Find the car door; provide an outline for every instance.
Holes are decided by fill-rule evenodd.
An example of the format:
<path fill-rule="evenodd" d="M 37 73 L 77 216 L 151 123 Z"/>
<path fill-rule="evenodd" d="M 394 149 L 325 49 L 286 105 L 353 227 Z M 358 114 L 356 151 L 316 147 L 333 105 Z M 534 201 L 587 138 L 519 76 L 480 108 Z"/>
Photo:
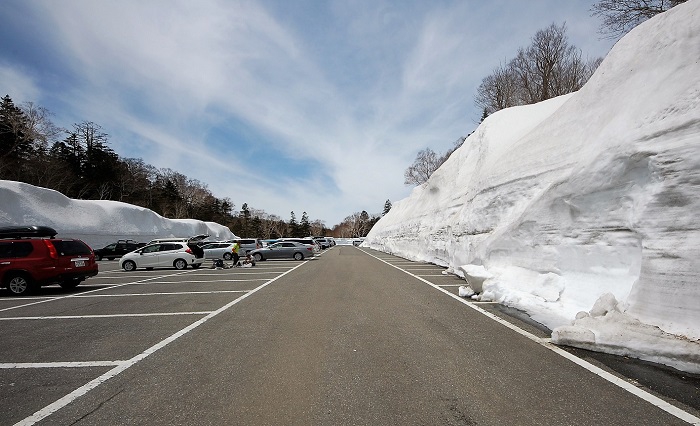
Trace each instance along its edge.
<path fill-rule="evenodd" d="M 228 252 L 231 252 L 229 243 L 218 243 L 213 251 L 215 255 L 214 259 L 223 259 L 224 254 Z"/>
<path fill-rule="evenodd" d="M 5 242 L 0 242 L 0 279 L 3 279 L 6 270 L 17 269 L 24 269 L 28 265 L 23 265 L 25 259 L 32 261 L 29 257 L 34 250 L 32 243 L 28 241 L 22 241 L 16 242 L 7 241 Z M 34 263 L 38 263 L 36 258 Z"/>
<path fill-rule="evenodd" d="M 140 254 L 137 259 L 135 259 L 139 267 L 152 267 L 157 266 L 159 253 L 162 244 L 155 244 L 144 247 L 140 252 Z"/>
<path fill-rule="evenodd" d="M 173 266 L 174 261 L 179 258 L 186 258 L 181 254 L 184 250 L 183 245 L 179 243 L 162 243 L 158 253 L 158 266 L 163 267 L 168 267 Z M 187 258 L 188 262 L 189 265 L 189 261 Z"/>
<path fill-rule="evenodd" d="M 281 245 L 280 249 L 276 251 L 277 255 L 277 258 L 292 258 L 295 250 L 297 247 L 294 243 L 290 242 L 282 242 Z"/>

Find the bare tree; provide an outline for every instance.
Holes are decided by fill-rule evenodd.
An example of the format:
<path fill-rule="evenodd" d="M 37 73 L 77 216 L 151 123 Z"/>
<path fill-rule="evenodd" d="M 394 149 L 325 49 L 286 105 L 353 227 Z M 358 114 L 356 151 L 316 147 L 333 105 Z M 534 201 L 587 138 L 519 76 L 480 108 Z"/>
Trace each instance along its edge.
<path fill-rule="evenodd" d="M 553 24 L 537 32 L 527 48 L 520 48 L 516 56 L 505 65 L 501 65 L 482 81 L 475 96 L 475 105 L 484 111 L 484 117 L 504 108 L 535 103 L 554 97 L 573 92 L 581 88 L 590 77 L 602 59 L 583 61 L 580 49 L 569 44 L 565 24 L 558 26 Z"/>
<path fill-rule="evenodd" d="M 317 220 L 312 221 L 310 224 L 311 235 L 316 236 L 323 236 L 324 231 L 326 228 L 325 223 L 322 221 L 317 219 Z"/>
<path fill-rule="evenodd" d="M 499 110 L 514 106 L 520 105 L 521 100 L 518 94 L 518 85 L 517 76 L 511 64 L 502 65 L 494 69 L 493 73 L 485 78 L 477 89 L 477 93 L 475 97 L 475 104 L 488 115 Z"/>
<path fill-rule="evenodd" d="M 427 147 L 426 149 L 419 151 L 413 164 L 406 169 L 405 174 L 405 185 L 420 185 L 426 182 L 435 170 L 442 164 L 441 160 L 434 151 Z"/>
<path fill-rule="evenodd" d="M 687 0 L 601 0 L 591 8 L 592 15 L 603 19 L 598 32 L 608 38 L 615 39 L 619 38 L 644 21 L 677 5 L 685 2 Z"/>

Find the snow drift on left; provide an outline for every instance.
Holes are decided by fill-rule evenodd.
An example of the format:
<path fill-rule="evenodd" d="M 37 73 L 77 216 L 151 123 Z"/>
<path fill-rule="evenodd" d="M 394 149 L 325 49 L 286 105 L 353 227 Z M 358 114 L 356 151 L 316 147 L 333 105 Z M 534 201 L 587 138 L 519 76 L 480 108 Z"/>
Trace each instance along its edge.
<path fill-rule="evenodd" d="M 211 239 L 218 240 L 235 238 L 234 234 L 226 227 L 217 223 L 190 219 L 168 219 L 148 209 L 125 203 L 107 200 L 81 200 L 71 199 L 56 191 L 14 181 L 0 180 L 0 226 L 23 225 L 41 225 L 56 228 L 59 237 L 80 238 L 93 248 L 98 248 L 120 239 L 131 239 L 147 242 L 154 238 L 171 237 L 186 237 L 201 234 L 209 234 Z"/>

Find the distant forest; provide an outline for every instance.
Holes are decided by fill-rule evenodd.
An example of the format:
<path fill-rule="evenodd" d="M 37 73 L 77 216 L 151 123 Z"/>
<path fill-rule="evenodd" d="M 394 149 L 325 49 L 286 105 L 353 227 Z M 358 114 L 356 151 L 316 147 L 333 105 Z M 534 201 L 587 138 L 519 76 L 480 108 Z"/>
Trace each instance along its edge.
<path fill-rule="evenodd" d="M 17 106 L 7 94 L 0 105 L 0 179 L 18 181 L 58 191 L 71 198 L 113 200 L 148 208 L 167 218 L 188 218 L 216 222 L 229 227 L 235 234 L 244 237 L 272 238 L 315 235 L 343 237 L 363 237 L 380 216 L 371 215 L 364 211 L 350 215 L 341 223 L 329 230 L 321 220 L 311 220 L 304 211 L 298 221 L 293 210 L 288 221 L 243 203 L 239 212 L 230 198 L 216 198 L 205 184 L 168 168 L 157 168 L 138 158 L 122 158 L 109 147 L 109 136 L 98 124 L 87 121 L 74 124 L 72 129 L 64 129 L 54 125 L 49 110 L 30 102 Z"/>

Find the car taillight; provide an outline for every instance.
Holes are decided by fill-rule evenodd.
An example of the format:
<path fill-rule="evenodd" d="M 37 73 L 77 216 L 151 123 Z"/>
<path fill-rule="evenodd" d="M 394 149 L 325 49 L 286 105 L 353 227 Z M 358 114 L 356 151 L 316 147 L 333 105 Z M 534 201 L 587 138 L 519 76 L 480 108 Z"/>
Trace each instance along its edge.
<path fill-rule="evenodd" d="M 189 248 L 185 250 L 186 253 L 193 254 L 192 250 Z"/>
<path fill-rule="evenodd" d="M 46 246 L 49 252 L 49 256 L 54 259 L 58 259 L 58 254 L 56 249 L 52 243 L 48 240 L 44 239 L 46 240 L 42 240 Z"/>
<path fill-rule="evenodd" d="M 312 247 L 307 247 L 307 250 L 312 251 L 313 250 Z"/>

